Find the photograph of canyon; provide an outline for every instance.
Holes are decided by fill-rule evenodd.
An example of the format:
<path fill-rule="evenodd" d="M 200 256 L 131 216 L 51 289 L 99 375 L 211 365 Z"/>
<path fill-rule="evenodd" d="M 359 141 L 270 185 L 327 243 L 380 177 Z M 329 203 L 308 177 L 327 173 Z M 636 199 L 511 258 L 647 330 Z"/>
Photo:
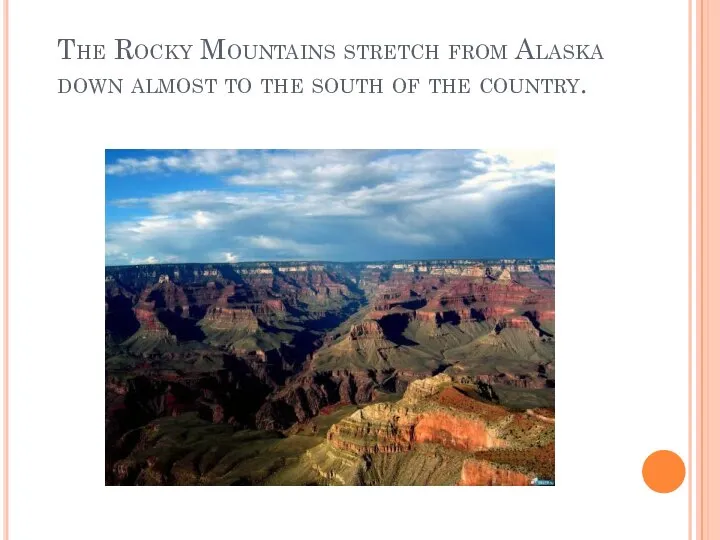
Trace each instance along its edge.
<path fill-rule="evenodd" d="M 286 486 L 555 486 L 555 164 L 550 151 L 514 150 L 107 150 L 105 158 L 105 481 L 107 486 L 193 485 Z"/>

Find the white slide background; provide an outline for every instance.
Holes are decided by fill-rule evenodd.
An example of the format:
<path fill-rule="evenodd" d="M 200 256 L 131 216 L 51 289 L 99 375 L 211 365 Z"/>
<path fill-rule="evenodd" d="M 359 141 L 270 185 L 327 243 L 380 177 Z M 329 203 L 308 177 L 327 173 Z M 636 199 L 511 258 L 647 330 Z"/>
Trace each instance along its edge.
<path fill-rule="evenodd" d="M 337 536 L 347 538 L 468 535 L 481 538 L 681 538 L 687 534 L 688 482 L 672 494 L 658 495 L 644 485 L 640 471 L 645 457 L 656 449 L 671 449 L 687 460 L 688 93 L 688 15 L 686 2 L 619 1 L 581 2 L 564 0 L 364 2 L 125 1 L 121 2 L 12 0 L 10 14 L 10 539 L 15 540 L 55 538 L 225 538 Z M 553 148 L 556 157 L 557 365 L 557 486 L 550 488 L 158 488 L 104 487 L 104 402 L 103 383 L 104 149 L 111 148 L 479 148 Z M 120 37 L 148 43 L 197 43 L 202 38 L 224 38 L 237 43 L 334 43 L 338 51 L 345 43 L 506 43 L 510 52 L 526 37 L 532 44 L 600 43 L 605 61 L 252 62 L 195 60 L 178 62 L 61 61 L 55 43 L 62 37 L 109 45 Z M 95 77 L 445 77 L 578 77 L 586 95 L 548 95 L 335 95 L 57 95 L 57 77 Z"/>

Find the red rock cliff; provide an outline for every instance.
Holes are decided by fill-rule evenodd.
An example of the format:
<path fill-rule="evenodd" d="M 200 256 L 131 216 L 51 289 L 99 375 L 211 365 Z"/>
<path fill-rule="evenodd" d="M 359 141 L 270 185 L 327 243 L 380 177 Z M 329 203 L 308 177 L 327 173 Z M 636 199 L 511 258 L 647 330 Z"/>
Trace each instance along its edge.
<path fill-rule="evenodd" d="M 520 472 L 498 467 L 484 460 L 466 459 L 463 464 L 459 486 L 526 486 L 531 485 L 532 478 Z"/>

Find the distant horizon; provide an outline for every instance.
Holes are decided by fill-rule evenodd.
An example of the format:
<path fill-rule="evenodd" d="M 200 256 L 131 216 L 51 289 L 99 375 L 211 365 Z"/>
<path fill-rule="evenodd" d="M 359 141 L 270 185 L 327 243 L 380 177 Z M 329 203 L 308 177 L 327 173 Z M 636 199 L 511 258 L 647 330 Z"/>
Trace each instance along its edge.
<path fill-rule="evenodd" d="M 230 265 L 259 264 L 264 263 L 268 264 L 311 263 L 350 264 L 369 264 L 376 263 L 380 264 L 425 262 L 436 261 L 440 262 L 451 261 L 460 261 L 465 260 L 475 262 L 528 261 L 555 261 L 555 257 L 438 257 L 428 258 L 390 259 L 337 260 L 325 259 L 287 259 L 283 260 L 273 259 L 262 259 L 231 262 L 220 261 L 200 262 L 196 261 L 192 262 L 163 262 L 147 263 L 125 264 L 106 264 L 105 267 L 162 266 L 199 265 Z"/>
<path fill-rule="evenodd" d="M 461 259 L 466 253 L 481 251 L 493 258 L 514 258 L 499 254 L 515 253 L 555 255 L 555 166 L 552 153 L 544 151 L 510 150 L 105 150 L 106 203 L 105 266 L 127 266 L 195 260 L 225 262 L 325 260 L 348 261 L 434 259 Z"/>

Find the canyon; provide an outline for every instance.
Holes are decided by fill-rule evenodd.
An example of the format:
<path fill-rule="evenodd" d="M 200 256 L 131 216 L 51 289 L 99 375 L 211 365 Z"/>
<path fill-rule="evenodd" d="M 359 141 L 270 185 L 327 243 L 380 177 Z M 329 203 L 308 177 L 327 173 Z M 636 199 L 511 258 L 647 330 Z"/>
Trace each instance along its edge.
<path fill-rule="evenodd" d="M 529 485 L 533 478 L 554 479 L 554 393 L 555 361 L 554 260 L 485 260 L 465 259 L 345 263 L 296 261 L 213 264 L 164 264 L 106 267 L 106 485 L 194 484 L 400 485 Z"/>

